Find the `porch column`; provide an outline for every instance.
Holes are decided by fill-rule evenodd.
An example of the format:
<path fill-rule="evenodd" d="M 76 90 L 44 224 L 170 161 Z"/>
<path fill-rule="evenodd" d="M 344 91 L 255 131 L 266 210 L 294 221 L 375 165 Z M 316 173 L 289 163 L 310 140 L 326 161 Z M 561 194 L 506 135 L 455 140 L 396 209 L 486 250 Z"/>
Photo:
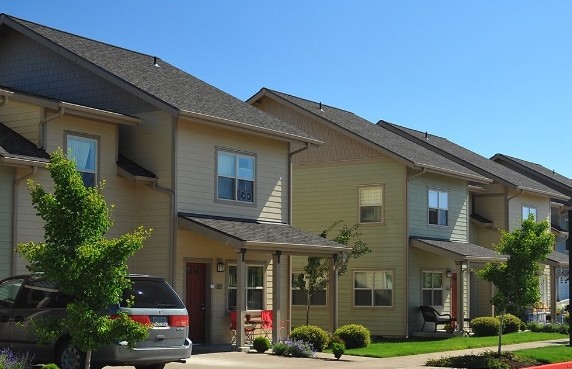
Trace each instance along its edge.
<path fill-rule="evenodd" d="M 328 293 L 327 292 L 328 300 L 328 305 L 331 316 L 330 326 L 332 334 L 337 328 L 338 324 L 338 275 L 336 267 L 336 263 L 338 255 L 337 254 L 333 254 L 330 260 L 329 274 Z"/>
<path fill-rule="evenodd" d="M 246 295 L 246 269 L 245 258 L 246 250 L 245 248 L 241 248 L 239 253 L 237 253 L 237 285 L 236 308 L 237 315 L 236 332 L 236 339 L 237 349 L 240 351 L 245 344 L 245 337 L 244 333 L 245 323 Z"/>
<path fill-rule="evenodd" d="M 550 308 L 551 320 L 551 324 L 554 324 L 556 321 L 556 298 L 558 285 L 557 268 L 556 266 L 550 266 Z"/>
<path fill-rule="evenodd" d="M 276 251 L 276 253 L 272 255 L 273 268 L 272 273 L 273 284 L 272 289 L 273 293 L 272 300 L 273 304 L 272 309 L 272 317 L 273 321 L 272 326 L 272 342 L 275 343 L 279 341 L 280 337 L 280 330 L 282 317 L 281 314 L 281 308 L 282 304 L 281 302 L 282 286 L 281 271 L 282 267 L 281 262 L 281 251 Z M 285 334 L 289 334 L 289 332 L 284 332 Z M 288 279 L 289 281 L 290 275 Z"/>
<path fill-rule="evenodd" d="M 463 262 L 458 263 L 457 274 L 458 275 L 457 282 L 457 325 L 457 329 L 460 333 L 464 331 L 465 302 L 465 291 L 464 287 L 465 281 Z"/>

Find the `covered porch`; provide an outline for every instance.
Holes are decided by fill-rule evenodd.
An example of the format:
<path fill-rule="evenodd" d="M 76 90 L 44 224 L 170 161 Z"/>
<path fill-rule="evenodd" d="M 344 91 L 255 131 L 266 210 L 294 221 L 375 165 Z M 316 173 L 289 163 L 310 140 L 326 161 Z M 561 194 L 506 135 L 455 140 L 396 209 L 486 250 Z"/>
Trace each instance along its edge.
<path fill-rule="evenodd" d="M 289 256 L 317 256 L 329 258 L 331 262 L 329 291 L 328 296 L 335 300 L 337 285 L 337 273 L 334 266 L 337 257 L 347 250 L 346 246 L 330 241 L 315 234 L 297 229 L 289 225 L 280 223 L 267 223 L 259 221 L 197 214 L 179 213 L 178 222 L 180 231 L 192 233 L 194 239 L 202 238 L 208 240 L 214 245 L 198 250 L 199 242 L 188 248 L 190 254 L 183 257 L 198 257 L 212 264 L 213 278 L 220 278 L 220 274 L 214 271 L 218 268 L 233 268 L 232 282 L 228 278 L 228 269 L 223 283 L 210 283 L 213 296 L 204 308 L 211 317 L 210 325 L 213 331 L 220 332 L 217 337 L 222 337 L 229 328 L 229 316 L 231 311 L 236 311 L 236 324 L 232 339 L 239 350 L 245 346 L 247 339 L 249 322 L 246 315 L 258 317 L 262 310 L 270 310 L 272 315 L 271 342 L 277 342 L 281 337 L 289 334 L 279 322 L 290 320 L 290 279 Z M 250 267 L 255 261 L 265 265 L 264 272 L 268 271 L 263 288 L 257 291 L 252 289 Z M 253 293 L 258 293 L 264 300 L 259 309 L 247 308 Z M 332 301 L 329 313 L 332 327 L 336 325 L 336 301 Z M 222 344 L 221 338 L 207 340 L 211 344 Z M 189 311 L 193 308 L 188 306 Z"/>

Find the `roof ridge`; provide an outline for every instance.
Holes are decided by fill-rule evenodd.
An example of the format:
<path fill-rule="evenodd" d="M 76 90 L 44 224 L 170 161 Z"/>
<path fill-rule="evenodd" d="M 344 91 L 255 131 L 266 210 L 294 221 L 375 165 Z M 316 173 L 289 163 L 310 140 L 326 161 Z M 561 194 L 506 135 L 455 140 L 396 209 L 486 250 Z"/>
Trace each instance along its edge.
<path fill-rule="evenodd" d="M 277 94 L 285 95 L 293 98 L 296 99 L 302 100 L 310 103 L 314 103 L 323 107 L 327 107 L 336 110 L 343 112 L 348 113 L 361 118 L 365 120 L 368 120 L 360 116 L 351 111 L 326 104 L 325 104 L 321 102 L 308 99 L 297 96 L 291 94 L 268 88 L 264 88 L 270 92 Z M 369 122 L 372 123 L 373 125 L 373 122 Z"/>
<path fill-rule="evenodd" d="M 384 123 L 389 125 L 394 126 L 400 129 L 407 131 L 407 130 L 416 132 L 441 139 L 454 143 L 454 142 L 449 140 L 445 137 L 433 134 L 428 131 L 424 131 L 408 127 L 381 119 L 375 124 L 378 125 L 381 123 Z"/>

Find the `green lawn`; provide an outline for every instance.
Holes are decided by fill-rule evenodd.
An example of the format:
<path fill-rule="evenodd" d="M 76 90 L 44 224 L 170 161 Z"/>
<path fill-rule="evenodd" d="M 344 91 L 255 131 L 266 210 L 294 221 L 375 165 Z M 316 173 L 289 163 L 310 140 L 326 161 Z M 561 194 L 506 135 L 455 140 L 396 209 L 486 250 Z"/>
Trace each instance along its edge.
<path fill-rule="evenodd" d="M 367 348 L 353 349 L 346 350 L 345 355 L 363 356 L 381 358 L 411 355 L 426 353 L 476 348 L 493 346 L 497 346 L 499 337 L 493 336 L 491 337 L 456 337 L 439 339 L 417 338 L 394 340 L 389 339 L 370 344 Z M 522 332 L 503 335 L 503 346 L 509 344 L 558 339 L 568 339 L 568 335 L 553 333 Z"/>
<path fill-rule="evenodd" d="M 539 348 L 522 350 L 511 351 L 517 355 L 531 358 L 547 363 L 556 363 L 563 362 L 572 361 L 572 347 L 569 346 L 569 340 L 560 345 Z"/>

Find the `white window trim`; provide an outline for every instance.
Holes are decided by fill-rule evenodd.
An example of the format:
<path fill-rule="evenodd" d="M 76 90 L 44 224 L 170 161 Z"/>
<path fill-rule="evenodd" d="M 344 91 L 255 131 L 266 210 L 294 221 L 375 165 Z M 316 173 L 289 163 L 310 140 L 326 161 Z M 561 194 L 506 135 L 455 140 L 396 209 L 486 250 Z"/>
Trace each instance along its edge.
<path fill-rule="evenodd" d="M 525 209 L 529 210 L 527 212 L 529 215 L 532 209 L 533 210 L 534 210 L 535 217 L 535 221 L 538 221 L 538 209 L 536 206 L 528 204 L 522 204 L 521 207 L 521 212 L 522 220 L 523 220 L 527 219 L 528 215 L 527 216 L 525 219 L 524 214 Z"/>
<path fill-rule="evenodd" d="M 245 264 L 248 276 L 248 267 L 258 267 L 263 269 L 262 287 L 251 287 L 245 286 L 245 299 L 247 299 L 249 289 L 250 290 L 263 290 L 262 295 L 263 297 L 261 310 L 265 308 L 267 304 L 266 293 L 266 285 L 267 273 L 266 266 L 261 263 L 249 263 Z M 226 295 L 225 299 L 227 300 L 226 307 L 227 308 L 229 307 L 228 294 L 230 290 L 237 290 L 237 287 L 231 287 L 229 282 L 227 279 L 227 284 Z M 226 278 L 228 278 L 230 271 L 230 267 L 238 268 L 236 264 L 227 264 Z M 247 311 L 259 311 L 258 309 L 248 310 L 248 306 L 245 307 Z M 249 281 L 245 281 L 247 285 Z M 238 291 L 237 293 L 237 299 L 238 297 Z"/>
<path fill-rule="evenodd" d="M 427 190 L 427 222 L 428 226 L 432 227 L 436 227 L 445 228 L 450 227 L 450 201 L 451 203 L 450 191 L 445 189 L 429 187 Z M 436 224 L 430 223 L 429 211 L 431 208 L 429 202 L 429 195 L 430 191 L 434 191 L 438 193 L 438 197 L 440 192 L 441 193 L 446 193 L 447 195 L 447 208 L 443 209 L 439 207 L 437 209 L 437 214 L 439 214 L 439 210 L 447 210 L 447 223 L 446 225 Z"/>
<path fill-rule="evenodd" d="M 353 271 L 352 276 L 352 307 L 357 309 L 363 308 L 372 309 L 370 308 L 382 309 L 393 308 L 395 300 L 395 274 L 393 270 L 387 269 L 358 269 Z M 388 290 L 392 291 L 391 301 L 391 305 L 374 305 L 374 295 L 375 287 L 372 282 L 372 288 L 355 288 L 355 275 L 360 272 L 372 272 L 372 279 L 375 272 L 380 273 L 389 273 L 392 277 L 392 289 L 377 289 L 380 290 Z M 372 295 L 371 305 L 356 305 L 355 300 L 356 296 L 355 295 L 356 290 L 366 290 L 371 291 Z"/>
<path fill-rule="evenodd" d="M 384 224 L 385 220 L 385 186 L 381 184 L 375 184 L 371 185 L 364 185 L 358 187 L 358 221 L 360 225 L 377 224 Z M 381 220 L 378 222 L 362 222 L 361 215 L 361 207 L 362 209 L 361 200 L 361 194 L 360 196 L 361 189 L 366 189 L 368 188 L 377 188 L 381 189 L 381 205 L 380 203 L 381 211 L 380 209 Z"/>
<path fill-rule="evenodd" d="M 216 147 L 215 152 L 214 179 L 214 201 L 218 203 L 231 204 L 237 206 L 256 207 L 257 199 L 258 169 L 257 171 L 258 163 L 258 158 L 256 154 L 222 147 Z M 240 201 L 237 199 L 229 199 L 219 198 L 218 193 L 218 163 L 219 153 L 224 153 L 238 157 L 243 157 L 255 160 L 254 161 L 253 198 L 253 202 L 244 201 Z M 235 178 L 237 184 L 238 182 L 238 173 L 235 173 Z M 236 193 L 236 188 L 234 190 Z"/>
<path fill-rule="evenodd" d="M 433 304 L 430 306 L 444 306 L 445 302 L 445 289 L 444 282 L 445 274 L 443 270 L 422 270 L 421 273 L 421 300 L 420 300 L 424 305 L 423 296 L 423 292 L 426 290 L 435 291 L 440 290 L 441 292 L 441 300 L 442 300 L 440 304 Z M 424 288 L 423 286 L 423 282 L 424 278 L 423 277 L 424 273 L 441 274 L 441 288 L 439 289 L 431 287 L 432 288 Z"/>

